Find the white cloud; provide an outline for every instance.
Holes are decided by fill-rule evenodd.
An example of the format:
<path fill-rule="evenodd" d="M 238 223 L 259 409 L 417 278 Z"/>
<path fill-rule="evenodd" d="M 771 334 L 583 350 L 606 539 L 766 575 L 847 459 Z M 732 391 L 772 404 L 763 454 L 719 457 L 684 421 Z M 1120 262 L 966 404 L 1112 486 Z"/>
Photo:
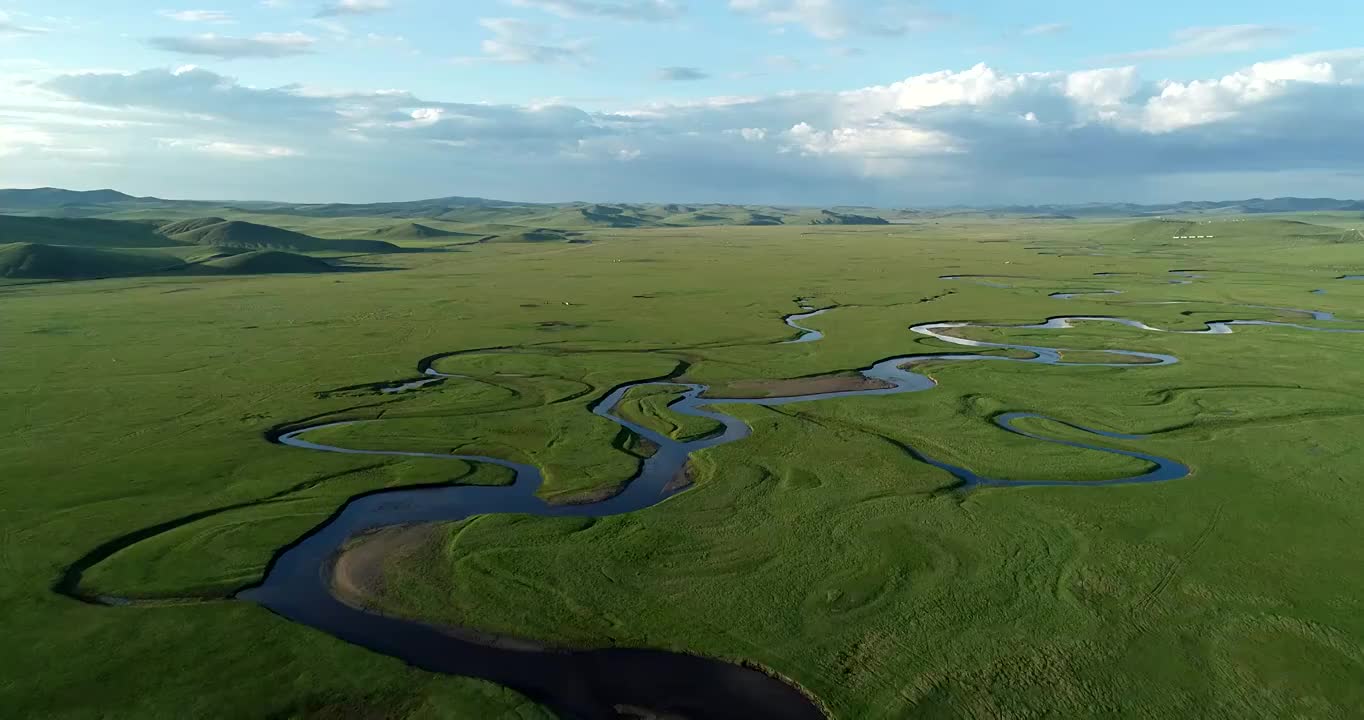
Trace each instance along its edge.
<path fill-rule="evenodd" d="M 917 161 L 934 156 L 958 152 L 947 133 L 921 129 L 894 119 L 852 127 L 836 127 L 826 130 L 817 129 L 804 122 L 795 125 L 780 135 L 782 142 L 779 152 L 796 152 L 803 156 L 825 157 L 849 163 L 856 173 L 865 177 L 892 178 L 910 173 Z"/>
<path fill-rule="evenodd" d="M 484 18 L 478 22 L 494 36 L 481 42 L 483 58 L 494 62 L 514 64 L 583 64 L 587 59 L 587 45 L 581 40 L 557 41 L 545 39 L 545 29 L 537 24 L 510 18 Z"/>
<path fill-rule="evenodd" d="M 60 75 L 32 88 L 62 100 L 64 115 L 152 116 L 161 124 L 153 128 L 132 124 L 97 134 L 97 129 L 68 128 L 34 118 L 2 124 L 27 128 L 22 136 L 11 127 L 5 150 L 21 160 L 41 141 L 64 147 L 138 147 L 137 138 L 185 138 L 175 149 L 240 157 L 297 157 L 277 166 L 297 174 L 289 184 L 273 175 L 257 188 L 340 187 L 342 179 L 370 192 L 425 194 L 434 190 L 402 178 L 462 178 L 464 194 L 563 198 L 587 188 L 599 199 L 710 199 L 763 202 L 910 202 L 897 193 L 932 193 L 958 203 L 1014 188 L 1036 200 L 1057 200 L 1098 188 L 1177 187 L 1172 178 L 1196 188 L 1198 178 L 1324 177 L 1364 170 L 1364 48 L 1293 56 L 1206 79 L 1152 82 L 1131 67 L 1065 72 L 1008 73 L 985 65 L 909 76 L 898 82 L 838 92 L 811 92 L 624 105 L 615 110 L 590 112 L 555 101 L 532 105 L 500 105 L 434 100 L 399 91 L 327 92 L 293 86 L 259 89 L 201 68 Z M 132 157 L 124 166 L 156 176 Z"/>
<path fill-rule="evenodd" d="M 1073 72 L 1066 75 L 1064 86 L 1064 95 L 1082 106 L 1105 108 L 1118 106 L 1137 92 L 1140 88 L 1140 79 L 1135 68 L 1130 67 L 1112 68 Z"/>
<path fill-rule="evenodd" d="M 73 144 L 50 131 L 19 125 L 0 125 L 0 157 L 11 157 L 26 153 L 30 153 L 40 161 L 69 159 L 91 161 L 108 157 L 112 154 L 108 149 L 86 145 Z"/>
<path fill-rule="evenodd" d="M 404 128 L 429 127 L 440 122 L 445 112 L 444 108 L 435 107 L 433 108 L 418 108 L 410 111 L 409 115 L 410 119 L 397 121 L 390 123 L 391 127 Z"/>
<path fill-rule="evenodd" d="M 768 136 L 768 131 L 764 128 L 740 128 L 726 130 L 725 133 L 731 135 L 737 135 L 747 142 L 762 142 L 766 140 Z"/>
<path fill-rule="evenodd" d="M 1297 29 L 1281 26 L 1250 24 L 1183 28 L 1173 34 L 1173 43 L 1168 46 L 1118 55 L 1113 58 L 1123 61 L 1178 58 L 1246 52 L 1272 45 L 1296 33 Z"/>
<path fill-rule="evenodd" d="M 766 23 L 782 28 L 792 25 L 800 26 L 816 37 L 829 41 L 852 35 L 900 36 L 913 31 L 928 29 L 942 23 L 944 17 L 925 8 L 922 3 L 911 0 L 729 0 L 730 10 L 755 17 Z"/>
<path fill-rule="evenodd" d="M 518 7 L 533 8 L 570 18 L 594 18 L 646 22 L 661 22 L 677 19 L 685 13 L 685 6 L 677 0 L 504 0 L 510 5 Z"/>
<path fill-rule="evenodd" d="M 1206 125 L 1237 116 L 1304 87 L 1339 85 L 1357 88 L 1364 80 L 1364 49 L 1331 53 L 1316 53 L 1297 56 L 1277 61 L 1259 63 L 1218 79 L 1183 83 L 1168 81 L 1161 84 L 1159 94 L 1148 101 L 1140 119 L 1141 128 L 1149 132 L 1168 132 L 1194 126 Z M 1310 127 L 1310 119 L 1304 118 L 1306 127 Z"/>
<path fill-rule="evenodd" d="M 177 11 L 163 10 L 159 14 L 164 17 L 181 22 L 196 23 L 213 23 L 222 24 L 235 22 L 228 12 L 213 10 L 181 10 Z"/>
<path fill-rule="evenodd" d="M 804 63 L 798 58 L 786 55 L 770 55 L 763 58 L 763 63 L 769 67 L 777 70 L 786 71 L 793 71 L 803 69 Z"/>
<path fill-rule="evenodd" d="M 1020 34 L 1026 36 L 1048 36 L 1066 33 L 1070 30 L 1070 26 L 1065 23 L 1045 23 L 1031 26 L 1024 28 Z"/>
<path fill-rule="evenodd" d="M 661 68 L 656 72 L 657 79 L 670 82 L 678 82 L 697 81 L 706 79 L 710 77 L 708 73 L 698 68 L 682 66 L 673 66 Z"/>
<path fill-rule="evenodd" d="M 13 19 L 4 11 L 0 9 L 0 38 L 11 37 L 19 37 L 43 34 L 48 32 L 47 28 L 24 25 Z"/>
<path fill-rule="evenodd" d="M 316 41 L 312 36 L 292 31 L 291 33 L 260 33 L 250 37 L 223 36 L 209 33 L 190 36 L 156 37 L 146 40 L 149 45 L 158 49 L 176 53 L 211 56 L 226 60 L 242 58 L 277 58 L 310 53 Z"/>
<path fill-rule="evenodd" d="M 9 126 L 0 124 L 0 157 L 16 154 L 26 149 L 53 145 L 54 139 L 49 133 L 29 127 L 17 126 Z"/>
<path fill-rule="evenodd" d="M 317 13 L 317 17 L 330 17 L 334 16 L 371 14 L 388 10 L 392 7 L 390 0 L 337 0 L 323 6 Z"/>
<path fill-rule="evenodd" d="M 943 71 L 913 76 L 889 85 L 870 87 L 843 93 L 842 97 L 846 106 L 861 116 L 872 117 L 888 112 L 902 112 L 947 105 L 980 105 L 1030 89 L 1045 85 L 1062 75 L 1045 73 L 1015 74 L 1001 73 L 982 63 L 964 71 Z"/>
<path fill-rule="evenodd" d="M 299 151 L 286 147 L 215 140 L 164 138 L 160 141 L 163 148 L 182 149 L 200 153 L 225 157 L 255 160 L 291 158 L 301 155 Z"/>
<path fill-rule="evenodd" d="M 348 41 L 351 37 L 351 32 L 348 26 L 339 20 L 327 18 L 311 18 L 305 21 L 308 25 L 312 26 L 329 35 L 331 40 L 338 41 Z"/>

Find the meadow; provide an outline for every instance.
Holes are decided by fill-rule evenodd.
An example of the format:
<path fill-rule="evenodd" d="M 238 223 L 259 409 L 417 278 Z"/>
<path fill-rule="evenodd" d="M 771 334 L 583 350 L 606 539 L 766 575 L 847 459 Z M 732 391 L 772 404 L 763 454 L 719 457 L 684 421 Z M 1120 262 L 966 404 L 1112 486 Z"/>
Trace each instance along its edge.
<path fill-rule="evenodd" d="M 1364 284 L 1338 278 L 1364 272 L 1364 245 L 1349 234 L 1350 217 L 1302 215 L 1245 220 L 937 220 L 894 225 L 563 229 L 588 242 L 468 242 L 465 236 L 370 235 L 407 252 L 345 255 L 346 272 L 151 274 L 128 278 L 0 284 L 0 393 L 2 626 L 17 651 L 3 658 L 0 702 L 18 717 L 547 718 L 531 701 L 488 683 L 420 671 L 230 598 L 262 577 L 272 557 L 356 495 L 399 485 L 508 483 L 505 469 L 464 461 L 316 453 L 267 443 L 271 430 L 334 419 L 381 419 L 320 432 L 316 440 L 349 447 L 495 456 L 541 467 L 546 500 L 568 503 L 620 489 L 651 449 L 588 409 L 612 388 L 648 377 L 739 388 L 745 383 L 845 373 L 900 354 L 963 353 L 963 348 L 908 331 L 910 325 L 943 320 L 1025 325 L 1061 315 L 1123 316 L 1166 329 L 1201 330 L 1209 320 L 1259 319 L 1364 330 Z M 936 389 L 903 395 L 721 409 L 750 423 L 753 436 L 694 455 L 689 490 L 644 511 L 601 519 L 486 516 L 437 527 L 387 564 L 372 602 L 385 612 L 571 647 L 650 647 L 766 666 L 811 692 L 832 717 L 1357 717 L 1364 713 L 1364 576 L 1358 572 L 1357 538 L 1364 532 L 1361 335 L 1239 325 L 1231 335 L 1160 334 L 1098 321 L 1062 331 L 969 327 L 966 338 L 1066 348 L 1078 362 L 1105 348 L 1171 354 L 1181 362 L 1166 367 L 1054 367 L 1003 362 L 930 363 Z M 1167 484 L 957 490 L 955 477 L 915 459 L 909 448 L 995 478 L 1093 480 L 1142 472 L 1140 460 L 1046 443 L 1002 431 L 991 420 L 1008 411 L 1034 411 L 1067 423 L 1148 437 L 1100 443 L 1177 459 L 1193 472 Z M 675 438 L 705 437 L 713 425 L 668 411 L 668 387 L 627 395 L 621 414 Z M 343 242 L 386 227 L 371 218 L 295 218 L 280 227 Z M 826 334 L 818 343 L 780 344 L 799 334 L 781 322 L 803 299 L 834 310 L 804 322 Z M 406 392 L 383 391 L 420 375 L 420 360 L 457 377 Z M 1029 431 L 1077 440 L 1075 429 L 1032 419 Z M 487 228 L 414 220 L 474 238 Z M 307 246 L 300 257 L 334 257 L 337 248 Z M 1337 320 L 1316 320 L 1297 309 L 1332 312 Z"/>

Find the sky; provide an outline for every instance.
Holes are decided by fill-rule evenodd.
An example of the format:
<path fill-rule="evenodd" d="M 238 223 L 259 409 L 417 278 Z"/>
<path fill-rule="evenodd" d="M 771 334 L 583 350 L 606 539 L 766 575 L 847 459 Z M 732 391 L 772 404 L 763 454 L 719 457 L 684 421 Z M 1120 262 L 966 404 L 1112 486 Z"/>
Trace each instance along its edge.
<path fill-rule="evenodd" d="M 461 195 L 527 201 L 718 202 L 886 207 L 1224 199 L 1289 195 L 1364 198 L 1364 6 L 1312 0 L 1148 0 L 1142 3 L 890 0 L 63 0 L 0 0 L 0 187 L 114 188 L 134 194 L 186 199 L 369 202 Z"/>

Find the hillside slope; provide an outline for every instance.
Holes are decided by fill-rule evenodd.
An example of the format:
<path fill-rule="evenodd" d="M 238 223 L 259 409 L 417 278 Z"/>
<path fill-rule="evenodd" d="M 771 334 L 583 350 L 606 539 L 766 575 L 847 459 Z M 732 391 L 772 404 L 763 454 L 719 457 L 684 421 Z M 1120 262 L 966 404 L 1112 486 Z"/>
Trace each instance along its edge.
<path fill-rule="evenodd" d="M 819 216 L 809 221 L 813 225 L 885 225 L 890 223 L 882 217 L 836 212 L 829 210 L 821 210 Z"/>
<path fill-rule="evenodd" d="M 138 222 L 92 219 L 75 219 L 26 216 L 0 215 L 0 243 L 15 243 L 19 242 L 79 246 L 97 248 L 141 248 L 174 246 L 181 244 L 159 233 L 155 224 Z"/>
<path fill-rule="evenodd" d="M 183 264 L 178 258 L 148 253 L 143 254 L 91 248 L 27 243 L 14 243 L 0 246 L 0 277 L 12 279 L 85 279 L 145 274 L 174 268 Z"/>
<path fill-rule="evenodd" d="M 388 241 L 418 241 L 444 238 L 477 237 L 477 234 L 443 230 L 413 222 L 408 222 L 377 229 L 368 234 L 373 238 Z"/>
<path fill-rule="evenodd" d="M 307 252 L 360 252 L 377 253 L 400 252 L 401 248 L 388 242 L 377 240 L 339 240 L 323 239 L 280 228 L 243 221 L 225 220 L 221 218 L 210 217 L 175 222 L 161 227 L 161 232 L 177 242 L 232 248 L 285 250 Z"/>
<path fill-rule="evenodd" d="M 110 189 L 87 191 L 75 191 L 48 187 L 32 189 L 0 189 L 0 208 L 28 210 L 59 207 L 67 205 L 97 205 L 137 200 L 132 196 Z"/>
<path fill-rule="evenodd" d="M 542 228 L 536 229 L 523 229 L 494 235 L 486 239 L 485 242 L 492 243 L 534 243 L 557 242 L 586 242 L 581 233 Z"/>
<path fill-rule="evenodd" d="M 263 274 L 332 272 L 337 269 L 325 261 L 317 258 L 275 250 L 258 250 L 216 259 L 201 264 L 201 268 L 231 274 Z"/>

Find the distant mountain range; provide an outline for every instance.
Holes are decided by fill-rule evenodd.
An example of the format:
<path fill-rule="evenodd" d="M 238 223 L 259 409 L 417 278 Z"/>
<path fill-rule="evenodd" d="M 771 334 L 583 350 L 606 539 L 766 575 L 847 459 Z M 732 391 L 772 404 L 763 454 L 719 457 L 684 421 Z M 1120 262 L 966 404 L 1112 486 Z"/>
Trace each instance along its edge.
<path fill-rule="evenodd" d="M 1216 213 L 1229 214 L 1245 213 L 1250 214 L 1335 211 L 1342 212 L 1364 212 L 1364 201 L 1327 198 L 1311 198 L 1281 197 L 1269 199 L 1259 198 L 1228 201 L 1187 201 L 1178 203 L 1149 205 L 1122 203 L 1107 204 L 1099 203 L 1068 205 L 1007 206 L 989 209 L 1000 213 L 1033 215 L 1108 216 L 1150 216 L 1174 214 Z"/>
<path fill-rule="evenodd" d="M 190 201 L 131 196 L 114 190 L 74 191 L 52 188 L 0 190 L 0 214 L 40 216 L 76 219 L 160 220 L 211 218 L 244 214 L 318 219 L 352 217 L 434 220 L 463 226 L 457 230 L 442 230 L 410 221 L 385 232 L 416 236 L 442 232 L 456 234 L 468 230 L 477 235 L 501 235 L 512 225 L 518 230 L 551 228 L 566 231 L 606 228 L 677 227 L 720 225 L 845 224 L 875 224 L 912 219 L 914 212 L 869 209 L 887 217 L 845 212 L 851 208 L 828 209 L 722 204 L 636 203 L 522 203 L 471 197 L 447 197 L 412 201 L 357 204 L 316 204 L 261 201 Z"/>
<path fill-rule="evenodd" d="M 8 189 L 0 190 L 0 208 L 25 210 L 55 208 L 68 205 L 92 205 L 136 201 L 138 198 L 110 189 L 87 191 L 76 191 L 54 188 L 40 188 L 36 189 Z"/>
<path fill-rule="evenodd" d="M 1307 212 L 1364 212 L 1364 201 L 1291 197 L 1222 201 L 1190 201 L 1166 204 L 1098 203 L 1026 205 L 922 209 L 883 209 L 856 207 L 811 208 L 805 207 L 723 204 L 631 203 L 524 203 L 459 196 L 410 201 L 358 204 L 327 203 L 317 204 L 258 201 L 187 201 L 133 196 L 111 189 L 76 191 L 54 188 L 0 190 L 0 213 L 79 217 L 129 216 L 136 213 L 150 218 L 159 212 L 171 217 L 218 208 L 251 213 L 318 217 L 366 217 L 429 218 L 458 223 L 509 222 L 559 228 L 686 226 L 699 225 L 860 224 L 913 221 L 939 217 L 982 213 L 1040 219 L 1064 219 L 1086 217 L 1143 217 L 1184 214 L 1247 214 Z"/>

